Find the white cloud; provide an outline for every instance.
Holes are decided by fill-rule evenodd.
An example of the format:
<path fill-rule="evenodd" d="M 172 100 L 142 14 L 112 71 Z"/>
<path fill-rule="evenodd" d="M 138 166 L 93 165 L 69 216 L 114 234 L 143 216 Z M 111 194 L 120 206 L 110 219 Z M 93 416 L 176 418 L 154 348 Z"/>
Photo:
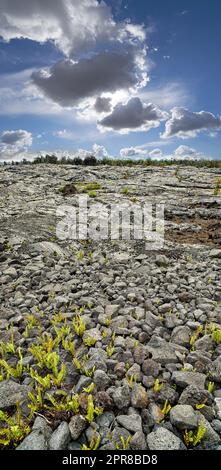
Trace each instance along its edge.
<path fill-rule="evenodd" d="M 158 127 L 161 121 L 166 119 L 168 117 L 167 113 L 161 110 L 155 105 L 151 103 L 146 104 L 141 101 L 139 97 L 132 98 L 125 104 L 120 103 L 116 105 L 111 114 L 107 116 L 97 123 L 102 127 L 109 128 L 122 133 L 127 133 L 130 131 L 147 131 L 152 128 Z"/>
<path fill-rule="evenodd" d="M 27 152 L 28 148 L 32 145 L 32 134 L 25 130 L 19 129 L 21 130 L 9 130 L 3 131 L 0 137 L 0 159 L 3 160 L 13 159 L 13 157 L 17 157 L 22 154 Z"/>
<path fill-rule="evenodd" d="M 165 131 L 161 137 L 164 138 L 169 138 L 175 136 L 182 137 L 180 138 L 196 137 L 199 132 L 204 131 L 208 131 L 221 129 L 221 117 L 215 115 L 209 112 L 204 111 L 196 112 L 192 112 L 187 109 L 179 107 L 176 107 L 171 110 L 172 114 L 171 118 L 166 122 L 165 127 Z"/>
<path fill-rule="evenodd" d="M 186 160 L 193 161 L 191 160 L 211 159 L 201 152 L 197 151 L 197 150 L 185 145 L 181 145 L 175 149 L 171 154 L 164 154 L 160 148 L 156 148 L 150 151 L 140 146 L 124 148 L 120 149 L 120 157 L 127 159 L 127 158 L 138 159 L 138 158 L 143 159 L 148 158 L 152 160 L 169 160 L 167 161 L 174 160 L 178 161 L 181 160 Z"/>
<path fill-rule="evenodd" d="M 147 87 L 139 93 L 142 99 L 146 100 L 146 101 L 155 103 L 155 104 L 168 110 L 175 106 L 185 106 L 189 103 L 192 103 L 193 98 L 187 90 L 183 83 L 173 82 L 166 83 L 167 84 L 150 89 Z"/>
<path fill-rule="evenodd" d="M 162 159 L 163 157 L 163 153 L 161 149 L 157 148 L 155 149 L 154 149 L 150 152 L 149 153 L 149 157 L 152 159 Z"/>
<path fill-rule="evenodd" d="M 108 157 L 108 153 L 105 147 L 97 144 L 95 143 L 92 148 L 92 152 L 94 156 L 98 159 L 102 159 L 103 158 Z"/>
<path fill-rule="evenodd" d="M 109 42 L 122 42 L 126 40 L 132 42 L 137 40 L 142 41 L 145 39 L 145 31 L 142 25 L 127 24 L 126 22 L 120 22 L 116 23 L 112 15 L 110 7 L 103 1 L 90 0 L 19 0 L 19 8 L 18 6 L 18 0 L 0 0 L 0 28 L 2 37 L 7 41 L 16 38 L 26 38 L 43 43 L 49 41 L 53 41 L 58 48 L 67 56 L 73 56 L 81 52 L 85 52 L 102 44 Z"/>
<path fill-rule="evenodd" d="M 127 148 L 122 148 L 120 151 L 120 157 L 123 158 L 127 159 L 128 158 L 144 158 L 148 156 L 148 152 L 146 150 L 142 149 L 139 147 L 129 147 Z"/>

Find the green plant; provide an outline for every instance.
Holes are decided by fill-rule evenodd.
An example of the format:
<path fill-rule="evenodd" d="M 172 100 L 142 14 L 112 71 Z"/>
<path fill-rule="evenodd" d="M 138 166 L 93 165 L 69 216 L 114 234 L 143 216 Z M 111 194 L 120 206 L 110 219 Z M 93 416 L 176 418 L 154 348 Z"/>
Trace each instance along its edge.
<path fill-rule="evenodd" d="M 44 391 L 46 389 L 50 389 L 51 385 L 51 376 L 52 375 L 48 374 L 44 377 L 42 377 L 32 368 L 30 368 L 29 373 L 30 371 L 30 376 L 39 384 L 43 387 Z"/>
<path fill-rule="evenodd" d="M 137 383 L 137 376 L 134 374 L 133 374 L 129 376 L 127 372 L 126 376 L 125 376 L 128 383 L 131 388 L 132 388 L 135 383 Z"/>
<path fill-rule="evenodd" d="M 106 352 L 108 357 L 111 357 L 113 355 L 115 350 L 114 345 L 115 337 L 115 333 L 113 333 L 111 339 L 111 340 L 107 346 L 106 347 Z"/>
<path fill-rule="evenodd" d="M 9 445 L 13 445 L 15 446 L 27 436 L 30 432 L 30 427 L 23 421 L 21 417 L 20 404 L 18 401 L 16 404 L 17 411 L 15 417 L 11 417 L 6 413 L 0 410 L 0 421 L 6 423 L 7 427 L 0 427 L 0 444 L 5 446 Z"/>
<path fill-rule="evenodd" d="M 214 382 L 209 381 L 211 382 L 208 383 L 208 391 L 212 394 L 214 390 Z"/>
<path fill-rule="evenodd" d="M 15 378 L 19 378 L 21 377 L 24 370 L 23 365 L 23 359 L 22 355 L 21 350 L 22 349 L 18 348 L 19 361 L 17 363 L 15 367 L 13 367 L 4 359 L 0 359 L 0 365 L 1 369 L 5 370 L 6 374 L 6 378 L 8 379 L 11 377 Z"/>
<path fill-rule="evenodd" d="M 216 179 L 214 189 L 214 195 L 216 196 L 220 193 L 221 187 L 221 179 L 220 177 Z"/>
<path fill-rule="evenodd" d="M 162 411 L 162 412 L 165 416 L 169 413 L 171 409 L 171 405 L 169 404 L 168 400 L 169 399 L 165 400 L 164 405 L 161 411 Z"/>
<path fill-rule="evenodd" d="M 92 190 L 88 192 L 89 197 L 94 198 L 97 196 L 97 192 L 94 190 Z"/>
<path fill-rule="evenodd" d="M 95 430 L 90 441 L 89 445 L 88 447 L 85 443 L 82 447 L 82 450 L 97 450 L 100 444 L 101 439 L 100 435 L 97 436 L 97 440 L 96 437 L 96 432 Z"/>
<path fill-rule="evenodd" d="M 94 388 L 94 383 L 92 382 L 89 386 L 88 388 L 83 388 L 83 391 L 86 393 L 91 394 L 93 392 Z"/>
<path fill-rule="evenodd" d="M 94 421 L 94 416 L 96 415 L 98 416 L 102 414 L 103 412 L 103 408 L 99 407 L 95 407 L 93 402 L 93 398 L 91 394 L 88 395 L 87 407 L 87 411 L 86 418 L 89 423 L 93 421 Z"/>
<path fill-rule="evenodd" d="M 6 354 L 15 354 L 16 350 L 15 352 L 14 334 L 12 328 L 11 331 L 11 339 L 5 343 L 2 341 L 0 341 L 0 353 L 3 358 Z"/>
<path fill-rule="evenodd" d="M 121 444 L 116 443 L 116 449 L 118 450 L 122 449 L 120 450 L 126 450 L 130 447 L 129 446 L 131 440 L 131 436 L 127 436 L 129 437 L 125 440 L 124 436 L 120 436 L 120 438 Z"/>
<path fill-rule="evenodd" d="M 31 401 L 28 405 L 28 407 L 30 410 L 30 417 L 28 418 L 32 419 L 33 416 L 38 410 L 43 408 L 43 391 L 41 386 L 39 384 L 35 390 L 36 391 L 30 392 L 29 391 L 28 396 Z"/>
<path fill-rule="evenodd" d="M 122 194 L 127 195 L 129 194 L 129 188 L 126 186 L 122 188 Z"/>
<path fill-rule="evenodd" d="M 206 432 L 206 429 L 204 425 L 203 421 L 201 421 L 198 428 L 197 432 L 194 435 L 194 432 L 185 430 L 183 436 L 185 444 L 188 447 L 194 447 L 200 443 L 204 436 Z"/>
<path fill-rule="evenodd" d="M 211 336 L 212 342 L 216 344 L 217 345 L 221 343 L 221 328 L 217 328 L 216 325 L 212 325 L 211 328 Z"/>
<path fill-rule="evenodd" d="M 196 411 L 197 410 L 199 410 L 204 408 L 205 407 L 205 403 L 201 403 L 203 404 L 195 404 Z"/>
<path fill-rule="evenodd" d="M 44 405 L 45 408 L 51 411 L 55 410 L 58 412 L 73 411 L 75 415 L 79 413 L 79 396 L 80 395 L 76 394 L 71 398 L 64 392 L 61 396 L 61 400 L 56 402 L 56 398 L 48 393 L 47 392 L 47 397 L 48 401 L 50 401 L 51 405 Z"/>
<path fill-rule="evenodd" d="M 77 260 L 83 260 L 85 255 L 85 254 L 83 250 L 79 250 L 76 255 Z"/>
<path fill-rule="evenodd" d="M 159 379 L 156 379 L 154 383 L 154 391 L 156 394 L 163 388 L 163 384 L 160 384 Z"/>
<path fill-rule="evenodd" d="M 93 377 L 96 367 L 95 368 L 95 364 L 89 372 L 89 369 L 85 366 L 84 368 L 84 370 L 83 368 L 85 374 L 89 377 Z"/>
<path fill-rule="evenodd" d="M 88 183 L 84 184 L 83 189 L 87 191 L 94 190 L 98 190 L 102 188 L 101 184 L 97 182 L 90 182 L 92 183 Z"/>
<path fill-rule="evenodd" d="M 73 320 L 73 325 L 75 332 L 78 336 L 82 337 L 85 331 L 86 327 L 86 326 L 80 315 L 81 314 L 77 314 L 75 318 Z"/>
<path fill-rule="evenodd" d="M 95 344 L 97 340 L 95 337 L 88 337 L 90 338 L 85 338 L 83 341 L 84 344 L 89 347 L 93 346 Z"/>

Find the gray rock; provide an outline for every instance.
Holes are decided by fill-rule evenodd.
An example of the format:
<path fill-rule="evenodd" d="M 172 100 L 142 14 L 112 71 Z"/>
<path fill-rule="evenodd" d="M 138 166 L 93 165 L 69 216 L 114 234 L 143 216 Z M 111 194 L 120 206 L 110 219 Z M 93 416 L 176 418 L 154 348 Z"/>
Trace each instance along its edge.
<path fill-rule="evenodd" d="M 160 367 L 158 363 L 152 359 L 147 359 L 143 362 L 142 366 L 142 370 L 143 372 L 146 376 L 151 376 L 156 378 L 159 374 Z"/>
<path fill-rule="evenodd" d="M 151 450 L 181 450 L 185 449 L 185 447 L 180 438 L 175 435 L 164 427 L 158 427 L 156 431 L 154 431 L 147 435 L 147 440 L 148 448 Z"/>
<path fill-rule="evenodd" d="M 206 375 L 198 372 L 197 372 L 196 372 L 175 371 L 172 375 L 172 379 L 179 387 L 184 388 L 190 385 L 195 386 L 200 389 L 204 389 L 205 382 L 206 378 Z"/>
<path fill-rule="evenodd" d="M 216 382 L 221 383 L 221 356 L 219 356 L 215 361 L 208 365 L 207 369 L 208 373 L 208 380 Z"/>
<path fill-rule="evenodd" d="M 52 450 L 62 450 L 66 448 L 71 439 L 71 436 L 69 428 L 68 423 L 63 421 L 53 433 L 49 441 L 49 449 Z"/>
<path fill-rule="evenodd" d="M 109 411 L 105 412 L 101 415 L 96 418 L 96 423 L 101 427 L 110 427 L 115 418 L 115 416 L 113 412 L 112 411 L 108 412 Z"/>
<path fill-rule="evenodd" d="M 129 431 L 136 432 L 141 432 L 142 430 L 142 422 L 141 417 L 137 414 L 133 414 L 129 415 L 118 415 L 116 419 L 119 424 L 123 427 Z"/>
<path fill-rule="evenodd" d="M 87 425 L 86 419 L 81 415 L 76 415 L 72 417 L 69 423 L 69 428 L 71 435 L 71 437 L 74 441 L 77 440 L 85 429 Z"/>
<path fill-rule="evenodd" d="M 95 370 L 93 378 L 94 383 L 95 383 L 98 390 L 105 390 L 110 384 L 110 379 L 106 373 L 102 370 Z"/>
<path fill-rule="evenodd" d="M 181 394 L 179 398 L 179 404 L 188 404 L 194 407 L 197 404 L 208 403 L 206 404 L 211 405 L 213 401 L 213 397 L 209 391 L 208 390 L 200 389 L 196 386 L 190 385 L 191 386 L 187 386 Z"/>
<path fill-rule="evenodd" d="M 83 388 L 85 388 L 89 387 L 92 382 L 92 378 L 90 377 L 85 376 L 81 375 L 75 387 L 74 388 L 75 393 L 79 393 L 83 391 Z"/>
<path fill-rule="evenodd" d="M 130 448 L 133 450 L 146 450 L 147 448 L 146 440 L 145 435 L 143 432 L 139 431 L 134 434 L 135 435 L 131 438 L 130 443 Z"/>
<path fill-rule="evenodd" d="M 129 386 L 125 384 L 121 387 L 116 388 L 113 393 L 113 398 L 114 402 L 118 409 L 122 409 L 130 405 L 130 398 L 131 394 Z"/>
<path fill-rule="evenodd" d="M 191 334 L 191 331 L 189 327 L 187 326 L 178 326 L 176 327 L 175 327 L 171 335 L 171 340 L 173 343 L 181 345 L 187 347 L 189 346 L 189 342 Z"/>
<path fill-rule="evenodd" d="M 215 404 L 215 408 L 217 417 L 220 421 L 221 419 L 221 398 L 215 398 L 214 400 Z"/>
<path fill-rule="evenodd" d="M 93 328 L 89 330 L 86 330 L 83 335 L 83 341 L 90 340 L 94 340 L 95 342 L 100 341 L 101 341 L 102 337 L 100 332 L 97 328 Z"/>
<path fill-rule="evenodd" d="M 196 414 L 192 406 L 188 405 L 176 405 L 171 409 L 170 414 L 170 419 L 171 423 L 179 429 L 183 430 L 188 429 L 196 429 L 198 425 L 198 419 Z"/>
<path fill-rule="evenodd" d="M 1 382 L 0 383 L 0 409 L 2 409 L 3 410 L 15 405 L 17 401 L 22 402 L 28 399 L 28 392 L 30 392 L 31 388 L 25 385 L 21 385 L 17 383 L 12 380 L 5 380 Z"/>
<path fill-rule="evenodd" d="M 17 446 L 16 450 L 47 450 L 48 448 L 48 444 L 46 438 L 43 433 L 39 430 L 35 430 L 30 433 L 22 442 L 22 443 Z"/>

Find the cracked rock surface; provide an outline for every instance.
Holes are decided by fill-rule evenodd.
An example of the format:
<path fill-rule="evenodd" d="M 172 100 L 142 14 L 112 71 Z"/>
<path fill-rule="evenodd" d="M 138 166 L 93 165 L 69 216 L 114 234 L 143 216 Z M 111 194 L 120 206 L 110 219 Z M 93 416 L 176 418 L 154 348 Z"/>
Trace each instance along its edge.
<path fill-rule="evenodd" d="M 16 402 L 20 402 L 22 420 L 29 426 L 29 431 L 21 435 L 16 445 L 18 449 L 79 449 L 97 446 L 101 449 L 141 449 L 159 450 L 192 449 L 193 441 L 186 439 L 203 429 L 202 435 L 194 449 L 219 449 L 221 438 L 221 286 L 221 227 L 220 194 L 214 196 L 213 189 L 219 170 L 189 167 L 180 167 L 178 180 L 174 167 L 75 167 L 68 165 L 14 165 L 0 168 L 0 409 L 13 417 L 16 412 Z M 108 210 L 110 204 L 127 202 L 132 205 L 147 203 L 165 203 L 165 243 L 159 250 L 146 249 L 145 240 L 62 240 L 56 237 L 57 208 L 63 204 L 77 207 L 79 194 L 85 194 L 87 183 L 98 183 L 98 188 L 88 200 L 90 208 L 94 203 L 103 203 Z M 32 350 L 35 345 L 43 347 L 43 355 L 54 353 L 58 356 L 57 373 L 64 367 L 65 371 L 60 384 L 52 379 L 57 374 L 50 361 L 42 364 Z M 30 417 L 30 392 L 35 395 L 40 386 L 42 394 L 42 402 Z M 56 409 L 48 397 L 48 393 L 59 403 L 69 402 L 77 396 L 78 408 Z M 48 387 L 42 386 L 34 376 L 50 377 Z M 88 416 L 89 395 L 92 399 L 94 412 Z M 65 185 L 74 184 L 75 191 L 62 191 Z M 0 430 L 10 426 L 1 417 Z M 81 321 L 85 331 L 80 332 L 74 327 Z M 5 363 L 18 373 L 13 375 Z M 20 372 L 15 368 L 22 363 Z"/>

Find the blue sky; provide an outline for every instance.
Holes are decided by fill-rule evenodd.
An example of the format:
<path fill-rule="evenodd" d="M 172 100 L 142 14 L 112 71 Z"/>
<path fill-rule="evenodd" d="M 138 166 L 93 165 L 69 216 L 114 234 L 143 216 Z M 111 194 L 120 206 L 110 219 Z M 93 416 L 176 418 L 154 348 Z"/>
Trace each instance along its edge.
<path fill-rule="evenodd" d="M 79 152 L 83 155 L 90 151 L 101 157 L 106 155 L 128 157 L 159 158 L 221 158 L 220 148 L 221 140 L 220 96 L 221 70 L 220 52 L 221 44 L 221 3 L 217 0 L 107 0 L 101 3 L 95 0 L 19 0 L 19 10 L 17 0 L 0 0 L 0 160 L 15 158 L 16 159 L 43 151 Z"/>

